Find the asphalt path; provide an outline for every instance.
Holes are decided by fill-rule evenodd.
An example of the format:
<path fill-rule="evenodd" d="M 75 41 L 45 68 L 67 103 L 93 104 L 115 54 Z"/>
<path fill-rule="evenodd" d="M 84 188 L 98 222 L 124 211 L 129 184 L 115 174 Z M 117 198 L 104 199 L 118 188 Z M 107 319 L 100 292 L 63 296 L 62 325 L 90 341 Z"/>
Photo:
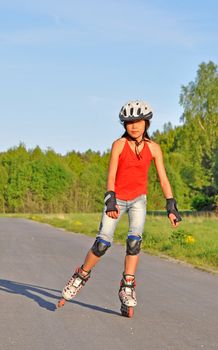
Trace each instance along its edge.
<path fill-rule="evenodd" d="M 0 350 L 63 350 L 76 349 L 81 350 L 88 349 L 101 350 L 122 349 L 171 350 L 218 349 L 218 277 L 206 272 L 201 271 L 184 264 L 177 263 L 142 253 L 137 274 L 137 293 L 138 305 L 135 310 L 134 318 L 130 319 L 120 316 L 120 304 L 117 293 L 123 268 L 123 261 L 125 250 L 124 246 L 114 244 L 92 272 L 92 276 L 80 293 L 72 302 L 68 302 L 62 309 L 56 309 L 56 305 L 61 293 L 63 286 L 72 274 L 73 270 L 82 263 L 84 257 L 93 242 L 93 238 L 78 234 L 74 234 L 43 224 L 22 219 L 8 218 L 0 218 L 0 316 Z"/>

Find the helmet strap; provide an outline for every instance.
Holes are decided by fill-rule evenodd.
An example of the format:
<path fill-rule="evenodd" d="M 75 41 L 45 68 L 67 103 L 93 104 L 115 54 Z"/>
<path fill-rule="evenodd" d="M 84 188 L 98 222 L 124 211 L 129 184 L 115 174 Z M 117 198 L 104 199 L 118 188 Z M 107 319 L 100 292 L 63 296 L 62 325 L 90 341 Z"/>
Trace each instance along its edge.
<path fill-rule="evenodd" d="M 144 134 L 141 140 L 139 141 L 138 141 L 134 138 L 128 134 L 128 136 L 131 140 L 135 142 L 135 152 L 138 159 L 141 159 L 142 157 L 139 150 L 139 146 L 141 145 L 144 140 Z"/>
<path fill-rule="evenodd" d="M 137 142 L 139 141 L 135 140 L 135 152 L 138 158 L 139 159 L 143 158 L 142 157 L 139 150 L 139 146 L 141 145 L 144 140 L 144 136 L 141 141 Z"/>

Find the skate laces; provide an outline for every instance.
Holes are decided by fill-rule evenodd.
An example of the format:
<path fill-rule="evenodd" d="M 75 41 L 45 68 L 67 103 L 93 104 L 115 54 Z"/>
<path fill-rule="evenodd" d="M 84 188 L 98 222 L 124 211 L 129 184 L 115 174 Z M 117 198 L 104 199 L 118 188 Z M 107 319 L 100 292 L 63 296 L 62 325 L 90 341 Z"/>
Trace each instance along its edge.
<path fill-rule="evenodd" d="M 133 292 L 136 285 L 135 278 L 134 276 L 130 275 L 132 277 L 127 277 L 127 275 L 124 275 L 120 285 L 121 289 L 124 290 L 127 295 L 132 295 Z"/>
<path fill-rule="evenodd" d="M 126 278 L 125 285 L 125 291 L 127 295 L 132 295 L 132 292 L 134 288 L 134 281 L 132 279 L 128 278 L 127 280 Z"/>
<path fill-rule="evenodd" d="M 76 288 L 78 288 L 82 282 L 84 285 L 85 283 L 89 278 L 90 276 L 90 271 L 89 273 L 88 271 L 86 276 L 82 275 L 82 271 L 85 271 L 81 268 L 83 267 L 78 267 L 75 272 L 71 278 L 68 283 L 68 285 L 73 286 Z"/>

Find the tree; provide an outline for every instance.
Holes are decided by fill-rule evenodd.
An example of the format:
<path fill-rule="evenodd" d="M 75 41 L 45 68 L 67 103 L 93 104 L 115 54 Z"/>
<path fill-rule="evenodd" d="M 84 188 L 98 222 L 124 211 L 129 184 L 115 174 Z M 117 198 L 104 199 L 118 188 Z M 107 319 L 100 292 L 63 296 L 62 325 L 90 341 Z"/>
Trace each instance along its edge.
<path fill-rule="evenodd" d="M 0 212 L 1 212 L 5 213 L 6 210 L 5 195 L 7 191 L 7 189 L 8 175 L 6 170 L 4 166 L 0 163 L 0 175 L 1 173 L 0 180 Z"/>
<path fill-rule="evenodd" d="M 180 102 L 184 109 L 182 120 L 184 124 L 183 128 L 184 132 L 184 137 L 183 152 L 187 159 L 187 163 L 183 171 L 183 176 L 184 180 L 188 185 L 190 189 L 198 194 L 200 193 L 209 197 L 213 197 L 208 194 L 208 188 L 216 188 L 216 185 L 214 176 L 216 164 L 215 159 L 216 159 L 215 154 L 218 148 L 217 139 L 218 141 L 218 73 L 217 66 L 212 62 L 201 64 L 197 72 L 197 76 L 194 82 L 190 82 L 187 86 L 183 86 L 180 98 Z"/>

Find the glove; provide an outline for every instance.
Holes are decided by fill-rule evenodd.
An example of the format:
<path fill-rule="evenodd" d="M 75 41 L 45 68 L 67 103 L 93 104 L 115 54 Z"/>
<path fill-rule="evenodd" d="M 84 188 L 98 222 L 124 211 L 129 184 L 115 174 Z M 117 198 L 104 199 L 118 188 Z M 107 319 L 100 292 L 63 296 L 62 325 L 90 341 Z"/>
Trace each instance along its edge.
<path fill-rule="evenodd" d="M 115 192 L 113 191 L 108 191 L 105 193 L 104 202 L 106 206 L 106 213 L 109 212 L 114 211 L 118 212 L 118 210 L 116 206 L 117 203 L 116 200 Z"/>
<path fill-rule="evenodd" d="M 166 199 L 166 208 L 168 216 L 169 218 L 169 214 L 173 213 L 176 217 L 177 218 L 173 221 L 177 222 L 182 221 L 182 219 L 178 211 L 177 206 L 176 200 L 173 198 L 168 198 L 170 199 Z"/>

